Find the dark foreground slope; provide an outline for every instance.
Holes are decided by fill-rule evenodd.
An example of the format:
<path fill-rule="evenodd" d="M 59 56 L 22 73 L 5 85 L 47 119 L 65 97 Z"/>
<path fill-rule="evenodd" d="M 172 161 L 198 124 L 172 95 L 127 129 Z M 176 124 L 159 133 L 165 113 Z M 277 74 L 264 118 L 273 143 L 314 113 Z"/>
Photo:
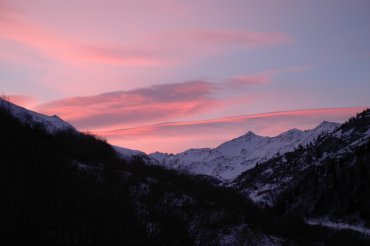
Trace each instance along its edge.
<path fill-rule="evenodd" d="M 204 180 L 155 167 L 145 165 L 138 160 L 134 160 L 128 163 L 118 157 L 112 147 L 103 141 L 74 131 L 62 131 L 51 134 L 38 124 L 29 125 L 21 122 L 12 116 L 7 109 L 0 108 L 0 190 L 1 194 L 0 221 L 2 229 L 0 240 L 2 245 L 28 245 L 36 243 L 38 245 L 283 245 L 310 245 L 316 242 L 321 242 L 325 245 L 343 245 L 353 243 L 366 245 L 366 241 L 359 239 L 351 233 L 338 233 L 304 225 L 301 220 L 283 216 L 279 217 L 266 213 L 231 189 L 216 187 Z"/>

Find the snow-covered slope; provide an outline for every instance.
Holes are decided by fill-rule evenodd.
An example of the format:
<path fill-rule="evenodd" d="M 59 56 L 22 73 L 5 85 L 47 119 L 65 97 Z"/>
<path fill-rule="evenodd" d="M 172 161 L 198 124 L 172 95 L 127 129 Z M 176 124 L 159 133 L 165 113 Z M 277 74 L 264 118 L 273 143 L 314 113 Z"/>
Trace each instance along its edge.
<path fill-rule="evenodd" d="M 314 141 L 320 134 L 332 132 L 341 125 L 338 123 L 324 121 L 314 129 L 306 131 L 302 131 L 297 129 L 292 129 L 275 137 L 267 137 L 259 136 L 251 132 L 227 142 L 213 149 L 208 148 L 196 149 L 191 149 L 176 155 L 156 152 L 149 155 L 157 164 L 168 168 L 184 170 L 196 174 L 209 175 L 224 180 L 231 180 L 235 178 L 243 172 L 254 167 L 259 162 L 265 161 L 273 157 L 293 150 L 301 145 L 304 146 Z"/>
<path fill-rule="evenodd" d="M 64 121 L 57 116 L 49 116 L 34 112 L 21 107 L 7 101 L 1 98 L 0 99 L 0 107 L 7 109 L 15 117 L 27 124 L 32 125 L 42 124 L 49 133 L 54 133 L 60 131 L 72 130 L 75 131 L 75 128 L 70 124 Z"/>
<path fill-rule="evenodd" d="M 138 158 L 145 162 L 145 163 L 149 164 L 151 163 L 150 159 L 147 155 L 147 154 L 143 152 L 138 150 L 134 150 L 117 146 L 112 145 L 112 146 L 121 157 L 126 160 L 132 160 L 136 158 Z"/>

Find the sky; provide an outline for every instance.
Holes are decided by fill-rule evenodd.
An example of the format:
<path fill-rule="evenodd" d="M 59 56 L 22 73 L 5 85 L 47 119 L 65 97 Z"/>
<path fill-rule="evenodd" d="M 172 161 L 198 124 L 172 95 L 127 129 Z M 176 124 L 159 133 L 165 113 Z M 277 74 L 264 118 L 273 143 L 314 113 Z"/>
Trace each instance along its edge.
<path fill-rule="evenodd" d="M 69 1 L 49 0 L 0 0 L 0 92 L 9 97 L 12 102 L 41 113 L 58 116 L 74 125 L 79 130 L 93 133 L 106 139 L 113 144 L 150 153 L 156 151 L 176 153 L 190 148 L 213 147 L 251 131 L 261 135 L 274 136 L 291 128 L 306 129 L 312 128 L 324 120 L 341 122 L 370 105 L 370 0 L 195 0 L 73 0 Z"/>

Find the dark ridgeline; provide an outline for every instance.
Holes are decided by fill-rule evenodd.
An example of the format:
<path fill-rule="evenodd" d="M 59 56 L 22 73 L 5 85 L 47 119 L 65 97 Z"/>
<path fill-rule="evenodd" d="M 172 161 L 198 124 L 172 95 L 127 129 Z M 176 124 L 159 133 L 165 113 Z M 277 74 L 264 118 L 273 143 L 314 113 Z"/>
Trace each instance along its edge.
<path fill-rule="evenodd" d="M 38 245 L 220 245 L 229 242 L 233 245 L 261 245 L 274 242 L 280 242 L 284 245 L 310 245 L 321 242 L 325 245 L 365 245 L 369 242 L 352 232 L 337 232 L 305 225 L 299 216 L 277 215 L 270 211 L 264 211 L 242 196 L 237 191 L 230 188 L 219 187 L 202 178 L 178 173 L 155 166 L 146 165 L 138 159 L 127 162 L 119 158 L 111 146 L 104 141 L 93 136 L 71 131 L 63 131 L 50 134 L 40 125 L 28 125 L 13 117 L 6 108 L 0 108 L 0 180 L 1 198 L 0 219 L 2 226 L 1 237 L 2 245 L 29 245 L 34 243 Z M 369 150 L 365 148 L 357 154 L 368 155 Z"/>

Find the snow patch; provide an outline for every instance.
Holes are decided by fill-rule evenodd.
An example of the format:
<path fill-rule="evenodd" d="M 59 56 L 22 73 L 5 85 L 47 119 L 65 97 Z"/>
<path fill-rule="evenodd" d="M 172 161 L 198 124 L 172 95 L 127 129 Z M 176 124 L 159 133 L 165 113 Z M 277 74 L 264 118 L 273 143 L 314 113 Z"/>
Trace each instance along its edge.
<path fill-rule="evenodd" d="M 32 126 L 39 124 L 43 125 L 45 127 L 46 131 L 52 134 L 60 131 L 64 131 L 71 130 L 76 131 L 74 127 L 68 123 L 64 121 L 57 116 L 49 116 L 34 112 L 24 108 L 11 103 L 0 98 L 0 107 L 4 108 L 9 110 L 10 114 L 18 119 L 22 122 Z"/>
<path fill-rule="evenodd" d="M 362 225 L 359 224 L 359 225 L 348 224 L 343 222 L 337 222 L 331 221 L 327 219 L 321 218 L 323 219 L 307 219 L 305 222 L 310 225 L 317 225 L 331 228 L 337 230 L 350 230 L 362 233 L 370 236 L 370 228 L 367 228 Z"/>
<path fill-rule="evenodd" d="M 145 153 L 141 151 L 135 150 L 130 149 L 112 145 L 112 146 L 121 157 L 131 159 L 138 156 L 143 156 L 147 155 Z"/>
<path fill-rule="evenodd" d="M 268 193 L 277 188 L 278 186 L 275 184 L 268 183 L 264 185 L 255 189 L 249 189 L 248 192 L 248 197 L 254 202 L 261 205 L 266 204 L 270 206 L 272 206 L 271 196 Z"/>

